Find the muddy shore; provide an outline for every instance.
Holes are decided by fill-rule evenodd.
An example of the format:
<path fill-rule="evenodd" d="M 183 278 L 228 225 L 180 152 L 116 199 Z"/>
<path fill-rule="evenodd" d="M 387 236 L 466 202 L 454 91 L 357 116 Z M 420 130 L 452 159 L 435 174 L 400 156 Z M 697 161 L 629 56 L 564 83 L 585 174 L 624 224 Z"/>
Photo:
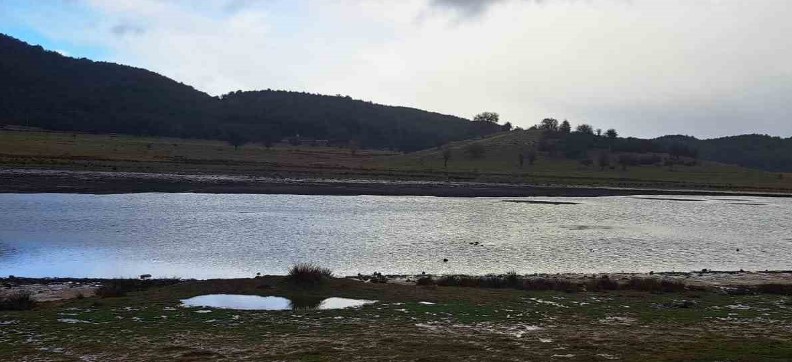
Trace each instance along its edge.
<path fill-rule="evenodd" d="M 600 187 L 469 182 L 420 181 L 408 180 L 329 179 L 304 177 L 271 177 L 236 175 L 178 174 L 25 169 L 0 169 L 0 193 L 72 193 L 95 194 L 140 193 L 146 192 L 256 194 L 337 195 L 375 195 L 461 197 L 523 197 L 536 196 L 559 197 L 580 197 L 646 195 L 743 196 L 772 197 L 792 197 L 789 193 L 671 189 Z"/>
<path fill-rule="evenodd" d="M 613 280 L 628 280 L 634 278 L 646 278 L 679 281 L 688 285 L 717 290 L 733 288 L 750 288 L 765 284 L 792 285 L 792 271 L 747 271 L 743 272 L 733 271 L 708 271 L 706 272 L 670 272 L 646 273 L 609 273 L 585 274 L 573 273 L 524 275 L 528 279 L 550 279 L 561 280 L 577 283 L 583 283 L 591 279 L 607 278 Z M 0 279 L 0 298 L 22 291 L 30 293 L 34 300 L 44 302 L 92 296 L 99 287 L 122 279 L 82 278 L 40 278 L 8 277 Z M 151 279 L 139 283 L 160 286 L 165 286 L 182 282 L 222 284 L 225 280 L 229 285 L 245 279 L 217 279 L 204 281 L 191 279 Z M 399 285 L 415 285 L 419 279 L 427 277 L 441 277 L 438 275 L 386 275 L 380 277 L 381 282 Z M 341 278 L 368 282 L 373 281 L 372 276 L 351 276 Z"/>

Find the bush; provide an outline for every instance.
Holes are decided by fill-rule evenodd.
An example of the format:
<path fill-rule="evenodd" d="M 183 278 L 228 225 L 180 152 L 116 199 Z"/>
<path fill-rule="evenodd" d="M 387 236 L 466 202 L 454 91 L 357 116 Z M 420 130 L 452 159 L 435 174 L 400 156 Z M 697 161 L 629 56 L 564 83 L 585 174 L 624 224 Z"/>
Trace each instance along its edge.
<path fill-rule="evenodd" d="M 602 277 L 591 280 L 586 284 L 586 290 L 591 291 L 611 291 L 616 290 L 620 288 L 620 286 L 618 282 L 610 279 L 607 275 L 603 275 Z"/>
<path fill-rule="evenodd" d="M 792 295 L 792 284 L 787 284 L 770 283 L 766 284 L 761 284 L 756 286 L 756 290 L 760 293 L 767 294 L 790 295 Z"/>
<path fill-rule="evenodd" d="M 332 272 L 330 269 L 321 267 L 308 263 L 299 263 L 290 268 L 287 276 L 287 280 L 293 283 L 303 285 L 315 285 L 320 284 L 327 279 L 332 278 Z"/>
<path fill-rule="evenodd" d="M 687 290 L 688 286 L 684 283 L 680 281 L 670 280 L 663 280 L 652 278 L 631 278 L 626 284 L 624 288 L 632 290 L 643 291 L 654 293 L 667 292 L 681 292 Z"/>
<path fill-rule="evenodd" d="M 428 286 L 436 284 L 434 282 L 434 281 L 431 276 L 426 276 L 428 277 L 423 277 L 419 278 L 416 282 L 416 285 L 421 286 Z"/>
<path fill-rule="evenodd" d="M 24 291 L 20 291 L 15 293 L 8 295 L 0 299 L 0 310 L 18 310 L 16 311 L 25 310 L 29 310 L 33 308 L 36 303 L 31 297 L 30 292 Z"/>
<path fill-rule="evenodd" d="M 469 145 L 465 148 L 465 153 L 472 159 L 477 159 L 483 157 L 486 151 L 483 145 L 482 145 L 478 143 L 474 143 Z"/>
<path fill-rule="evenodd" d="M 119 282 L 114 281 L 107 284 L 104 284 L 96 290 L 95 294 L 102 298 L 121 297 L 125 296 L 129 288 L 129 286 Z"/>

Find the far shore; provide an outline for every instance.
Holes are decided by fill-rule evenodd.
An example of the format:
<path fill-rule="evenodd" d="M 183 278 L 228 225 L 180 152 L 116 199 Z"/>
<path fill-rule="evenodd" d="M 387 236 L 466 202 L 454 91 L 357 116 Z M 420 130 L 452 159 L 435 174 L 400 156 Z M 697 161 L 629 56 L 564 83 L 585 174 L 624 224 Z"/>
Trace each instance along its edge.
<path fill-rule="evenodd" d="M 651 195 L 728 196 L 775 197 L 792 197 L 792 193 L 772 192 L 740 189 L 731 190 L 659 188 L 588 186 L 573 185 L 546 185 L 460 181 L 381 179 L 319 178 L 310 175 L 299 175 L 282 177 L 210 174 L 181 174 L 126 172 L 25 169 L 0 169 L 0 193 L 65 193 L 88 194 L 115 194 L 159 192 L 166 193 L 262 194 L 329 195 L 380 195 L 403 196 L 470 197 L 581 197 Z"/>

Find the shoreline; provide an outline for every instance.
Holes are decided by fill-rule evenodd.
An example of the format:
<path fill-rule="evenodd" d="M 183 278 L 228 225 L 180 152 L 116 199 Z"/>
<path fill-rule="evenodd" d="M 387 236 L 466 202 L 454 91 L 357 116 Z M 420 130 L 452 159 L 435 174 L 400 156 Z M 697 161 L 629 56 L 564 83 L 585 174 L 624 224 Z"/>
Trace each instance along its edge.
<path fill-rule="evenodd" d="M 606 279 L 614 280 L 651 279 L 682 282 L 690 286 L 712 289 L 750 288 L 770 284 L 792 286 L 792 270 L 738 271 L 722 271 L 709 270 L 703 271 L 632 272 L 604 273 L 539 273 L 518 275 L 522 278 L 538 280 L 543 279 L 559 280 L 575 283 L 584 283 L 589 280 Z M 249 278 L 211 278 L 205 279 L 183 278 L 153 278 L 149 279 L 127 278 L 87 278 L 65 277 L 18 277 L 14 276 L 0 277 L 0 297 L 22 291 L 30 292 L 37 301 L 53 301 L 77 298 L 79 295 L 90 296 L 103 285 L 119 282 L 136 282 L 164 286 L 180 283 L 235 283 L 248 280 L 279 278 L 285 278 L 285 275 L 263 275 Z M 482 275 L 466 274 L 455 274 L 441 275 L 437 274 L 395 275 L 360 275 L 354 276 L 337 276 L 336 280 L 351 280 L 363 283 L 386 284 L 406 286 L 419 286 L 422 278 L 437 279 L 446 276 L 455 276 L 469 278 L 479 278 L 491 276 L 502 276 L 506 274 L 486 274 Z"/>
<path fill-rule="evenodd" d="M 477 182 L 351 179 L 297 177 L 277 177 L 212 174 L 175 174 L 127 172 L 84 171 L 39 169 L 0 169 L 0 193 L 65 193 L 88 194 L 119 194 L 159 192 L 166 193 L 251 194 L 336 195 L 341 196 L 373 195 L 380 196 L 488 197 L 585 197 L 651 195 L 719 196 L 785 197 L 792 197 L 792 193 L 732 190 L 641 188 L 628 188 L 597 186 L 546 185 Z"/>

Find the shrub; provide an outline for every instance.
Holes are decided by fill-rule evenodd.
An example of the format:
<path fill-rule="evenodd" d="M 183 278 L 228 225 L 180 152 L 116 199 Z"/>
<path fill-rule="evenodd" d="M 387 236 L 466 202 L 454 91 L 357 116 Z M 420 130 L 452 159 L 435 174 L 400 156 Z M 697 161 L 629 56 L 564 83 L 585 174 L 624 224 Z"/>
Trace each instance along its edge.
<path fill-rule="evenodd" d="M 95 293 L 98 296 L 102 298 L 121 297 L 125 296 L 129 287 L 123 285 L 124 283 L 113 281 L 98 288 Z"/>
<path fill-rule="evenodd" d="M 624 287 L 626 289 L 656 293 L 665 292 L 681 292 L 687 290 L 688 288 L 686 284 L 680 281 L 650 278 L 631 278 Z"/>
<path fill-rule="evenodd" d="M 472 159 L 477 159 L 483 157 L 486 151 L 483 145 L 476 143 L 475 143 L 468 145 L 465 149 L 465 153 Z"/>
<path fill-rule="evenodd" d="M 324 280 L 332 278 L 332 272 L 330 269 L 321 267 L 308 263 L 299 263 L 290 268 L 286 279 L 295 284 L 308 285 L 314 285 L 321 284 Z"/>
<path fill-rule="evenodd" d="M 756 289 L 759 293 L 770 294 L 788 295 L 792 295 L 792 284 L 787 284 L 770 283 L 764 284 L 757 285 Z"/>
<path fill-rule="evenodd" d="M 0 299 L 0 310 L 29 310 L 33 308 L 36 303 L 31 297 L 30 292 L 24 291 L 20 291 L 6 296 Z"/>
<path fill-rule="evenodd" d="M 586 290 L 591 291 L 611 291 L 619 289 L 620 286 L 618 282 L 610 279 L 607 275 L 603 275 L 602 277 L 594 279 L 589 281 L 586 286 Z"/>
<path fill-rule="evenodd" d="M 434 282 L 434 281 L 431 276 L 426 276 L 428 277 L 423 277 L 419 278 L 416 282 L 416 285 L 421 286 L 427 286 L 436 284 Z"/>

